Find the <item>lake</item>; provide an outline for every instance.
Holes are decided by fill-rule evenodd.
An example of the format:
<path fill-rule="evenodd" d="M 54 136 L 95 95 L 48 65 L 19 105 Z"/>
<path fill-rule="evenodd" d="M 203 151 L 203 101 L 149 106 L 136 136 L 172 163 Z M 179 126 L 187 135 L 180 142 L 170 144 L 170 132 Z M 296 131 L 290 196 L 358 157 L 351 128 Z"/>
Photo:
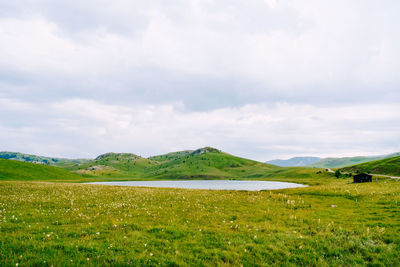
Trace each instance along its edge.
<path fill-rule="evenodd" d="M 93 182 L 88 184 L 108 185 L 119 186 L 151 187 L 173 188 L 196 189 L 223 190 L 246 190 L 250 191 L 269 190 L 273 190 L 291 188 L 306 187 L 306 185 L 298 184 L 294 183 L 271 181 L 258 181 L 236 180 L 169 180 L 167 181 L 138 181 L 104 182 Z"/>

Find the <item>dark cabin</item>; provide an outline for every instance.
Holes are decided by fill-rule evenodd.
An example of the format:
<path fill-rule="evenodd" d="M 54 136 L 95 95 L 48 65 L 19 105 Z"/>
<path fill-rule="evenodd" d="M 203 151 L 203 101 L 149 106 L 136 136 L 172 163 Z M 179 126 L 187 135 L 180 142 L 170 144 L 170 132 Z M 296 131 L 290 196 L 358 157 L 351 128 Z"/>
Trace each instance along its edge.
<path fill-rule="evenodd" d="M 357 174 L 353 176 L 353 182 L 355 183 L 372 182 L 372 175 L 365 173 L 359 173 L 361 174 Z"/>

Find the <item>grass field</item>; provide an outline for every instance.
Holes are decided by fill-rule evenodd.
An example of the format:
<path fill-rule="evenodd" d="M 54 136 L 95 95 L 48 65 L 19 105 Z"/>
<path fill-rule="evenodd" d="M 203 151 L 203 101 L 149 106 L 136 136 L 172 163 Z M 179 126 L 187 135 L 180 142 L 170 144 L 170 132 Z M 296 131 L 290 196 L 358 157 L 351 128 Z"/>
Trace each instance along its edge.
<path fill-rule="evenodd" d="M 316 185 L 305 188 L 263 192 L 194 190 L 118 187 L 76 184 L 25 182 L 0 182 L 0 266 L 38 266 L 123 265 L 176 266 L 180 265 L 213 266 L 254 266 L 285 265 L 332 266 L 339 265 L 400 266 L 400 181 L 381 179 L 377 182 L 362 184 L 347 184 L 347 180 L 315 176 Z M 297 182 L 311 183 L 311 178 L 297 178 Z"/>

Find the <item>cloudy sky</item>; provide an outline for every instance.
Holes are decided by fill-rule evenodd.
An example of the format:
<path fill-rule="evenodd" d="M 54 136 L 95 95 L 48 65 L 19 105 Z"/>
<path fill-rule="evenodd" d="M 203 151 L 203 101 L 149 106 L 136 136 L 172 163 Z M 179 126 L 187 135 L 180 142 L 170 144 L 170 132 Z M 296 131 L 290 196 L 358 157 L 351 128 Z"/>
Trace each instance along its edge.
<path fill-rule="evenodd" d="M 89 0 L 85 1 L 57 0 L 0 1 L 0 150 L 13 151 L 63 157 L 92 157 L 105 152 L 130 152 L 145 156 L 205 146 L 213 146 L 233 154 L 262 161 L 301 155 L 330 156 L 375 155 L 400 151 L 400 1 L 346 0 L 196 0 L 184 1 Z"/>

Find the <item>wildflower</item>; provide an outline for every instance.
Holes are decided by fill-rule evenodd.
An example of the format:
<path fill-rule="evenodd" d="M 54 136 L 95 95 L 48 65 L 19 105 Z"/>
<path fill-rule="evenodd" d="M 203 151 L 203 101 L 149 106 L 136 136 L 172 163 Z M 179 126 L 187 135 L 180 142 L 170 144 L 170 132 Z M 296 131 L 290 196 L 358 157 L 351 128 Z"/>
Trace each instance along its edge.
<path fill-rule="evenodd" d="M 153 256 L 153 253 L 148 254 L 151 256 Z"/>
<path fill-rule="evenodd" d="M 257 237 L 257 235 L 254 235 L 254 239 L 258 238 Z"/>
<path fill-rule="evenodd" d="M 100 232 L 97 232 L 96 235 L 100 235 Z"/>
<path fill-rule="evenodd" d="M 335 205 L 331 205 L 332 208 L 338 207 Z"/>

